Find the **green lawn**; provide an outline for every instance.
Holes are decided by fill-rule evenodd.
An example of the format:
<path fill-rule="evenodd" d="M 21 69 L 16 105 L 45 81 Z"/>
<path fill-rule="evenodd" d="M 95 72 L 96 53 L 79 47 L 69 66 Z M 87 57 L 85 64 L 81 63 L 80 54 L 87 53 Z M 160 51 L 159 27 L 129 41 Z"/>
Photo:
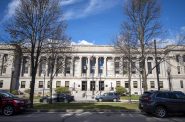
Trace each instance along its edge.
<path fill-rule="evenodd" d="M 133 100 L 139 100 L 139 97 L 141 96 L 137 95 L 132 95 L 131 98 Z M 129 96 L 121 96 L 120 100 L 121 99 L 124 100 L 128 100 L 129 98 Z"/>
<path fill-rule="evenodd" d="M 136 103 L 130 103 L 132 104 L 124 103 L 108 103 L 105 102 L 101 103 L 59 103 L 49 104 L 45 104 L 37 103 L 39 104 L 34 104 L 34 108 L 37 109 L 92 109 L 90 110 L 97 109 L 102 109 L 117 110 L 137 110 L 138 108 L 138 104 Z"/>

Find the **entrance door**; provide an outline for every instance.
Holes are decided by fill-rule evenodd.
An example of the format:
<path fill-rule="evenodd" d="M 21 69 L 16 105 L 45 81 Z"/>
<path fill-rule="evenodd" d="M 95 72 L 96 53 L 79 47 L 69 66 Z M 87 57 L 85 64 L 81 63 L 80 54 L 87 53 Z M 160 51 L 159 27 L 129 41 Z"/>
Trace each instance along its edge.
<path fill-rule="evenodd" d="M 95 81 L 90 81 L 90 91 L 95 91 Z"/>
<path fill-rule="evenodd" d="M 82 88 L 81 86 L 82 90 L 83 91 L 87 91 L 87 81 L 82 81 Z"/>

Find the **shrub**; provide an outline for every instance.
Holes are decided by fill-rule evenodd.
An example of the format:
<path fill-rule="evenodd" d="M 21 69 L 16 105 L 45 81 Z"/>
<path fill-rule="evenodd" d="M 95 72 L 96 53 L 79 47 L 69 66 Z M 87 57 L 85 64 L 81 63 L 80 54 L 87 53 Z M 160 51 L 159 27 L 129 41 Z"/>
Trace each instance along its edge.
<path fill-rule="evenodd" d="M 15 95 L 18 95 L 18 93 L 19 95 L 18 90 L 12 90 L 11 93 Z"/>
<path fill-rule="evenodd" d="M 59 94 L 62 93 L 70 93 L 69 88 L 65 87 L 60 87 L 56 88 L 55 92 Z"/>
<path fill-rule="evenodd" d="M 116 87 L 116 92 L 120 95 L 124 95 L 127 91 L 124 87 L 120 86 Z"/>
<path fill-rule="evenodd" d="M 30 89 L 28 89 L 24 90 L 25 93 L 29 94 L 30 93 Z"/>

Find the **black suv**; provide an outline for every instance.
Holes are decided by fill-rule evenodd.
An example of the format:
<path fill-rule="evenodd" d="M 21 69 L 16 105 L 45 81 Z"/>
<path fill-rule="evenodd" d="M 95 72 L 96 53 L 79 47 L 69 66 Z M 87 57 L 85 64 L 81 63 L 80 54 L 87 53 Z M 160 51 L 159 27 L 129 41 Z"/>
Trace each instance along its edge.
<path fill-rule="evenodd" d="M 185 113 L 185 94 L 183 92 L 177 91 L 146 91 L 148 92 L 144 92 L 144 94 L 140 97 L 139 102 L 139 109 L 147 113 L 151 113 L 156 115 L 158 117 L 162 118 L 167 116 L 167 113 Z"/>
<path fill-rule="evenodd" d="M 52 97 L 52 101 L 55 102 L 61 102 L 68 103 L 74 101 L 74 96 L 69 95 L 69 94 L 62 93 L 60 94 L 53 94 Z M 51 97 L 47 96 L 43 97 L 40 99 L 40 102 L 46 103 L 50 103 L 49 102 L 51 99 Z"/>

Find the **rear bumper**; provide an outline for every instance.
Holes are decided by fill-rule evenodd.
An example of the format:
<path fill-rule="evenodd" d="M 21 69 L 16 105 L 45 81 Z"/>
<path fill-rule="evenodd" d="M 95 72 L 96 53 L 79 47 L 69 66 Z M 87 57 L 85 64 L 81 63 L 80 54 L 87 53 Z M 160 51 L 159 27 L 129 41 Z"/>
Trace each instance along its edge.
<path fill-rule="evenodd" d="M 153 105 L 144 103 L 143 105 L 143 103 L 139 103 L 139 108 L 140 110 L 145 112 L 152 113 L 154 112 L 154 106 Z"/>

